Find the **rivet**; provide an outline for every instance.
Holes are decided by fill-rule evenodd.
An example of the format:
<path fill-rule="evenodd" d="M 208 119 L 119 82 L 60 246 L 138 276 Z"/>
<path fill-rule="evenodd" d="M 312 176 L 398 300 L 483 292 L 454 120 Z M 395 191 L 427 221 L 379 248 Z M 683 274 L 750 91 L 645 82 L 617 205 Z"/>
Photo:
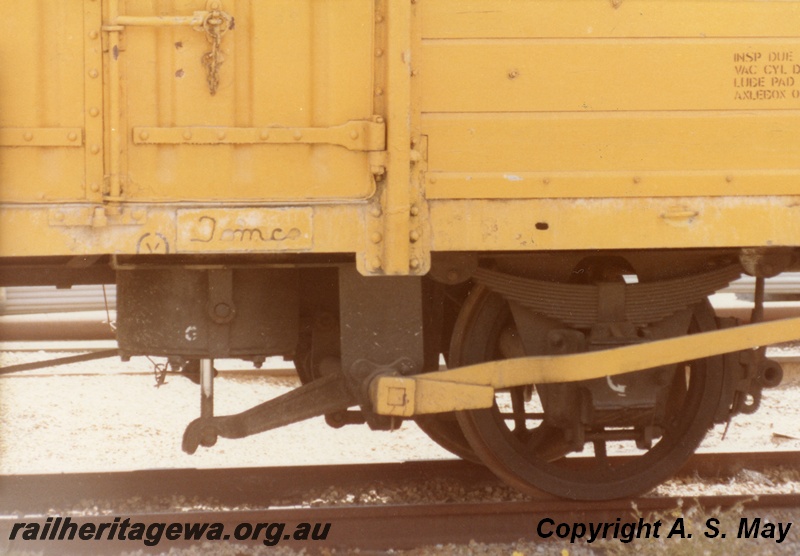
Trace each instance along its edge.
<path fill-rule="evenodd" d="M 298 130 L 294 132 L 293 136 L 294 140 L 298 141 L 298 140 L 302 139 L 302 132 Z"/>
<path fill-rule="evenodd" d="M 359 132 L 356 130 L 352 130 L 350 133 L 350 137 L 353 141 L 354 140 L 358 139 L 359 135 Z"/>
<path fill-rule="evenodd" d="M 437 182 L 437 178 L 434 176 L 430 176 L 429 179 L 429 183 L 434 184 Z"/>
<path fill-rule="evenodd" d="M 373 243 L 377 244 L 381 242 L 383 238 L 381 233 L 377 232 L 373 232 L 375 233 L 372 233 L 370 238 L 372 242 Z"/>
<path fill-rule="evenodd" d="M 409 236 L 410 242 L 414 243 L 418 241 L 420 239 L 420 235 L 418 231 L 414 230 L 410 231 Z"/>
<path fill-rule="evenodd" d="M 639 184 L 641 182 L 641 178 L 639 177 L 634 177 L 633 179 L 633 183 L 635 184 Z"/>
<path fill-rule="evenodd" d="M 188 130 L 187 130 L 183 133 L 182 137 L 183 135 L 184 140 L 191 140 L 193 136 L 192 132 Z"/>
<path fill-rule="evenodd" d="M 140 139 L 145 141 L 149 139 L 149 133 L 146 131 L 141 131 L 139 137 L 140 135 Z"/>
<path fill-rule="evenodd" d="M 88 37 L 89 35 L 90 39 L 96 39 L 100 36 L 99 35 L 98 31 L 94 30 L 92 30 L 91 32 L 90 30 Z"/>
<path fill-rule="evenodd" d="M 381 87 L 376 87 L 375 91 L 375 95 L 378 96 L 382 96 L 384 91 L 383 90 Z"/>
<path fill-rule="evenodd" d="M 225 303 L 218 303 L 214 308 L 214 313 L 216 317 L 221 318 L 226 318 L 230 316 L 232 312 L 231 306 Z"/>
<path fill-rule="evenodd" d="M 729 175 L 725 178 L 728 183 L 732 182 L 734 180 L 733 176 Z"/>
<path fill-rule="evenodd" d="M 220 141 L 225 139 L 226 137 L 226 132 L 224 131 L 219 131 L 217 134 L 217 139 L 220 140 Z"/>
<path fill-rule="evenodd" d="M 383 117 L 379 116 L 377 118 L 376 116 L 375 122 L 379 124 L 383 124 L 385 120 L 384 119 Z"/>
<path fill-rule="evenodd" d="M 542 181 L 544 185 L 546 185 L 550 184 L 550 179 L 548 178 L 544 178 Z"/>
<path fill-rule="evenodd" d="M 458 271 L 453 269 L 452 269 L 447 272 L 446 276 L 448 281 L 453 282 L 459 281 L 458 280 L 460 276 Z"/>
<path fill-rule="evenodd" d="M 416 258 L 412 258 L 409 262 L 409 264 L 410 268 L 414 269 L 418 269 L 420 267 L 420 263 L 418 259 Z"/>
<path fill-rule="evenodd" d="M 99 192 L 99 185 L 96 183 L 92 183 L 90 187 L 91 191 L 94 192 Z"/>
<path fill-rule="evenodd" d="M 76 141 L 78 137 L 76 133 L 74 132 L 70 132 L 67 137 L 69 141 Z"/>
<path fill-rule="evenodd" d="M 266 140 L 268 139 L 270 135 L 269 130 L 265 129 L 260 132 L 260 139 L 262 140 Z"/>
<path fill-rule="evenodd" d="M 92 78 L 97 78 L 99 75 L 99 73 L 97 69 L 91 69 L 88 73 L 88 75 Z"/>
<path fill-rule="evenodd" d="M 89 112 L 90 116 L 95 117 L 97 117 L 99 114 L 100 113 L 98 108 L 94 107 L 92 107 Z"/>
<path fill-rule="evenodd" d="M 379 256 L 375 256 L 369 259 L 369 266 L 371 270 L 375 271 L 379 270 L 382 266 L 381 260 Z"/>
<path fill-rule="evenodd" d="M 371 207 L 370 211 L 370 215 L 377 218 L 381 216 L 382 212 L 381 208 L 378 205 Z"/>
<path fill-rule="evenodd" d="M 385 20 L 384 19 L 383 15 L 379 14 L 376 17 L 376 21 L 377 23 L 381 23 Z"/>
<path fill-rule="evenodd" d="M 412 205 L 410 209 L 410 212 L 411 216 L 418 216 L 420 211 L 419 212 L 419 208 L 415 205 Z"/>
<path fill-rule="evenodd" d="M 377 57 L 381 57 L 383 54 L 383 50 L 379 48 L 375 50 L 375 56 Z"/>
<path fill-rule="evenodd" d="M 25 141 L 31 141 L 33 138 L 33 134 L 30 132 L 25 132 L 23 137 Z"/>
<path fill-rule="evenodd" d="M 95 144 L 91 146 L 91 153 L 96 155 L 100 153 L 100 146 Z"/>
<path fill-rule="evenodd" d="M 417 69 L 413 69 L 411 72 L 412 77 L 413 76 L 417 76 L 419 75 L 419 71 Z"/>

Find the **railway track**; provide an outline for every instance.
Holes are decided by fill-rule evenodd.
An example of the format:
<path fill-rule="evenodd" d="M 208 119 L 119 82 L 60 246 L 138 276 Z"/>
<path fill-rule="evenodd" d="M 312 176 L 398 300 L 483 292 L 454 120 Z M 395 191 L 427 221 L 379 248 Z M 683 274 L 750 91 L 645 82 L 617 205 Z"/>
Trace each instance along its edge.
<path fill-rule="evenodd" d="M 550 523 L 589 524 L 637 521 L 642 516 L 666 514 L 680 507 L 683 513 L 691 506 L 718 513 L 737 506 L 751 512 L 800 507 L 800 494 L 701 496 L 683 504 L 679 497 L 653 497 L 597 502 L 576 502 L 546 497 L 507 502 L 476 502 L 454 501 L 440 503 L 352 505 L 307 507 L 307 493 L 334 487 L 345 492 L 376 482 L 390 484 L 446 477 L 474 488 L 499 488 L 497 479 L 482 467 L 455 460 L 376 464 L 269 468 L 144 470 L 124 473 L 103 473 L 0 476 L 0 539 L 7 539 L 14 522 L 54 516 L 52 508 L 68 507 L 69 501 L 86 500 L 101 507 L 114 508 L 114 501 L 136 496 L 145 505 L 148 498 L 175 496 L 188 500 L 199 500 L 201 509 L 139 512 L 104 510 L 103 515 L 72 517 L 80 523 L 110 522 L 116 516 L 143 523 L 221 523 L 226 531 L 235 531 L 240 524 L 275 523 L 299 524 L 331 524 L 330 534 L 315 546 L 370 550 L 401 549 L 449 543 L 507 543 L 523 539 L 542 541 L 542 534 L 552 529 Z M 682 474 L 722 480 L 743 470 L 762 471 L 779 466 L 795 467 L 800 460 L 800 452 L 698 453 L 683 467 Z M 62 541 L 17 543 L 13 547 L 63 554 L 65 546 Z M 119 541 L 103 541 L 68 545 L 86 552 L 121 550 Z M 189 546 L 199 541 L 175 540 L 156 548 Z M 294 539 L 278 539 L 289 545 Z M 309 549 L 307 542 L 297 544 Z M 263 539 L 249 540 L 259 544 Z"/>
<path fill-rule="evenodd" d="M 334 486 L 345 491 L 378 482 L 390 485 L 446 478 L 464 485 L 498 487 L 502 485 L 496 476 L 483 467 L 461 460 L 436 460 L 395 463 L 248 468 L 204 469 L 159 469 L 124 472 L 15 475 L 0 475 L 0 512 L 13 511 L 31 513 L 83 499 L 104 500 L 174 496 L 212 500 L 223 506 L 266 506 L 278 504 L 294 505 L 303 503 L 302 496 Z M 731 478 L 744 469 L 759 472 L 778 467 L 797 467 L 800 463 L 800 451 L 774 451 L 770 452 L 727 452 L 694 454 L 682 469 L 680 475 L 721 480 Z"/>

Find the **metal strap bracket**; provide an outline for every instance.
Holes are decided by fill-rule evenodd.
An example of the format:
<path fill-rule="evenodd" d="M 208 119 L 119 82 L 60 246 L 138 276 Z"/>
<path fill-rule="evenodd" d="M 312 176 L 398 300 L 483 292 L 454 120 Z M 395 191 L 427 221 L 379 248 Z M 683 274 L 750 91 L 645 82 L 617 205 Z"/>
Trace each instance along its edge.
<path fill-rule="evenodd" d="M 83 132 L 82 128 L 0 128 L 0 146 L 5 147 L 79 147 L 83 146 Z"/>
<path fill-rule="evenodd" d="M 133 127 L 133 143 L 139 145 L 157 144 L 180 145 L 199 145 L 306 144 L 325 144 L 341 146 L 352 151 L 384 151 L 386 142 L 385 124 L 382 118 L 376 117 L 371 120 L 353 120 L 337 126 L 325 127 L 203 127 L 196 126 L 182 127 Z"/>

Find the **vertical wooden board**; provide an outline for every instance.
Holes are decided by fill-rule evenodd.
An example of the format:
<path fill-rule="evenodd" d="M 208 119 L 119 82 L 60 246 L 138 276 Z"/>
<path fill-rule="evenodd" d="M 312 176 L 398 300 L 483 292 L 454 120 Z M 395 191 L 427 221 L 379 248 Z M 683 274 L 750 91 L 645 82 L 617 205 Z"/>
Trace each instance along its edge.
<path fill-rule="evenodd" d="M 4 28 L 8 31 L 0 35 L 0 60 L 2 64 L 2 77 L 0 81 L 0 128 L 19 130 L 20 140 L 0 146 L 0 202 L 30 202 L 84 198 L 84 159 L 82 131 L 84 123 L 84 19 L 82 1 L 68 2 L 51 0 L 23 3 L 1 0 L 0 9 L 4 14 Z M 67 146 L 55 146 L 65 141 L 67 136 L 74 137 Z M 54 130 L 56 141 L 44 129 Z"/>

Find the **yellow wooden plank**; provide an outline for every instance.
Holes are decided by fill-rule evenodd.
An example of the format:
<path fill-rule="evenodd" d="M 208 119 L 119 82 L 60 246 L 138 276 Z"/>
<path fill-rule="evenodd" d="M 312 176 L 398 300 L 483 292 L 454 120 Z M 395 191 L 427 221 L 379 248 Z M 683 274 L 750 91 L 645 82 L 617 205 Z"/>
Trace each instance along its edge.
<path fill-rule="evenodd" d="M 446 200 L 430 202 L 433 251 L 532 250 L 680 248 L 797 245 L 800 216 L 800 196 L 766 197 L 684 197 L 609 199 L 545 199 L 484 201 L 480 200 Z"/>
<path fill-rule="evenodd" d="M 514 38 L 537 37 L 703 37 L 795 37 L 800 26 L 800 5 L 796 2 L 777 0 L 744 0 L 740 1 L 720 0 L 518 0 L 438 0 L 420 2 L 424 38 Z"/>
<path fill-rule="evenodd" d="M 423 118 L 423 131 L 429 138 L 428 167 L 431 172 L 496 172 L 512 174 L 523 172 L 647 172 L 670 171 L 679 172 L 716 171 L 734 176 L 740 171 L 762 170 L 767 171 L 800 168 L 800 110 L 751 112 L 654 112 L 519 114 L 471 114 L 431 115 Z"/>
<path fill-rule="evenodd" d="M 800 38 L 771 39 L 719 39 L 507 40 L 448 40 L 427 42 L 419 53 L 423 112 L 485 112 L 663 110 L 739 110 L 800 108 Z"/>

